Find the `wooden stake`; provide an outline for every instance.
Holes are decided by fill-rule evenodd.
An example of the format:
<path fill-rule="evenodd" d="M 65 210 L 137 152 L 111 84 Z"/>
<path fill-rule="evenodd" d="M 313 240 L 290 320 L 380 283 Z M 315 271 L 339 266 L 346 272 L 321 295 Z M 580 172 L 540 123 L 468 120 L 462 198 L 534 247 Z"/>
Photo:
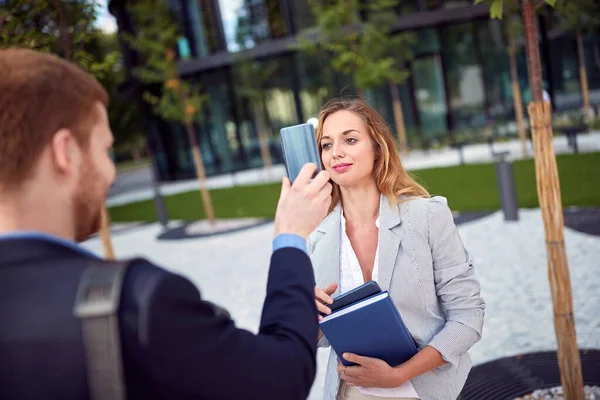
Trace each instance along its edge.
<path fill-rule="evenodd" d="M 111 260 L 115 260 L 115 255 L 110 236 L 110 218 L 107 210 L 105 206 L 103 205 L 101 213 L 101 223 L 100 232 L 99 232 L 103 246 L 105 255 L 107 259 Z"/>
<path fill-rule="evenodd" d="M 409 149 L 407 139 L 405 125 L 401 101 L 400 94 L 396 83 L 390 80 L 388 83 L 390 90 L 393 102 L 393 111 L 395 122 L 397 134 L 399 139 L 400 147 L 400 151 L 408 153 Z"/>
<path fill-rule="evenodd" d="M 196 173 L 207 218 L 212 226 L 215 224 L 215 216 L 209 191 L 208 191 L 206 183 L 206 175 L 200 148 L 197 141 L 194 127 L 192 123 L 188 123 L 186 126 L 191 146 Z"/>
<path fill-rule="evenodd" d="M 578 30 L 577 33 L 577 49 L 579 68 L 580 81 L 582 97 L 584 113 L 584 119 L 586 123 L 590 122 L 591 118 L 591 109 L 589 97 L 589 93 L 587 72 L 585 66 L 585 60 L 582 31 Z"/>
<path fill-rule="evenodd" d="M 513 97 L 513 101 L 518 127 L 518 134 L 521 144 L 521 150 L 523 158 L 527 156 L 527 139 L 525 130 L 523 106 L 522 102 L 521 91 L 518 76 L 518 69 L 516 56 L 517 46 L 516 46 L 514 34 L 509 32 L 509 59 L 510 65 L 511 85 Z"/>
<path fill-rule="evenodd" d="M 270 152 L 264 130 L 266 125 L 263 121 L 263 118 L 261 116 L 261 111 L 260 107 L 257 103 L 254 107 L 254 111 L 255 119 L 256 123 L 257 133 L 261 155 L 265 169 L 266 169 L 267 179 L 271 179 L 272 161 Z M 266 104 L 263 105 L 266 107 Z"/>
<path fill-rule="evenodd" d="M 528 108 L 532 130 L 538 196 L 544 225 L 547 252 L 548 256 L 548 270 L 554 313 L 554 322 L 558 348 L 558 360 L 563 390 L 566 400 L 584 400 L 584 394 L 582 374 L 579 352 L 577 345 L 569 269 L 564 240 L 564 225 L 558 172 L 552 139 L 551 111 L 549 103 L 543 101 L 531 103 Z"/>

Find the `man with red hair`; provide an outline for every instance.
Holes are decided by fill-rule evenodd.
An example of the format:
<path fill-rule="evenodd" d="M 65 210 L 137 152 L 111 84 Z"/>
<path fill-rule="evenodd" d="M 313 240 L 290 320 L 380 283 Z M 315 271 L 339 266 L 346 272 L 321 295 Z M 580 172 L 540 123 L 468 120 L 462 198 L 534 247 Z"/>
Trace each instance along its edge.
<path fill-rule="evenodd" d="M 76 66 L 50 55 L 29 50 L 9 49 L 0 52 L 0 399 L 85 399 L 91 397 L 96 370 L 90 367 L 89 361 L 105 354 L 91 356 L 87 348 L 90 333 L 73 312 L 84 272 L 91 264 L 113 269 L 115 263 L 101 260 L 78 245 L 99 229 L 101 212 L 107 191 L 115 176 L 115 168 L 109 156 L 113 140 L 108 122 L 106 92 L 93 77 Z M 317 166 L 307 165 L 292 186 L 285 177 L 276 215 L 274 247 L 259 333 L 255 334 L 236 328 L 229 316 L 202 299 L 196 287 L 188 280 L 142 259 L 133 261 L 125 271 L 117 314 L 124 390 L 130 399 L 234 399 L 238 398 L 277 399 L 306 399 L 315 375 L 316 336 L 318 331 L 312 266 L 306 252 L 306 238 L 326 215 L 330 202 L 331 187 L 328 174 L 324 171 L 311 180 Z M 198 260 L 198 269 L 204 260 Z"/>

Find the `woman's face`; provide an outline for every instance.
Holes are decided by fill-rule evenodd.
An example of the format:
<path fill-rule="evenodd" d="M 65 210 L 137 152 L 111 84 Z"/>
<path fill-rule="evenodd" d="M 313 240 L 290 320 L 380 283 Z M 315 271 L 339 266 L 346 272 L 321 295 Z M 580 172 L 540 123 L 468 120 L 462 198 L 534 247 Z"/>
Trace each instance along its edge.
<path fill-rule="evenodd" d="M 374 179 L 373 173 L 375 158 L 375 147 L 374 142 L 369 133 L 366 124 L 360 116 L 350 111 L 340 110 L 328 116 L 325 120 L 322 127 L 323 133 L 320 144 L 322 161 L 326 169 L 330 174 L 333 181 L 341 187 L 348 187 L 355 186 Z"/>

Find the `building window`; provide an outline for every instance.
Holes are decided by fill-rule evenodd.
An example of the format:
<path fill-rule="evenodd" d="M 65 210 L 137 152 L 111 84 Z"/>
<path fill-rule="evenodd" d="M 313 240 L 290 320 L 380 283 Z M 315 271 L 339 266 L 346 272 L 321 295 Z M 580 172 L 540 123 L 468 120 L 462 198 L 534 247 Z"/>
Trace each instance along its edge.
<path fill-rule="evenodd" d="M 269 39 L 282 37 L 287 33 L 285 25 L 279 5 L 279 0 L 219 0 L 220 7 L 227 48 L 231 52 L 236 52 L 244 49 L 253 48 L 259 43 Z"/>
<path fill-rule="evenodd" d="M 575 40 L 570 37 L 560 37 L 549 42 L 549 46 L 551 63 L 551 78 L 554 90 L 554 104 L 558 110 L 579 107 L 582 103 L 581 91 L 579 78 L 578 65 Z"/>
<path fill-rule="evenodd" d="M 443 0 L 443 8 L 448 9 L 459 8 L 469 6 L 470 4 L 469 0 Z"/>
<path fill-rule="evenodd" d="M 505 43 L 505 39 L 502 30 L 502 23 L 496 19 L 492 21 L 483 21 L 475 23 L 478 50 L 480 54 L 483 67 L 483 76 L 488 104 L 488 112 L 491 118 L 495 120 L 505 120 L 513 118 L 513 108 L 511 81 L 508 49 Z"/>
<path fill-rule="evenodd" d="M 478 61 L 476 44 L 474 38 L 473 23 L 466 23 L 442 28 L 440 35 L 442 39 L 446 77 L 446 81 L 449 93 L 449 104 L 454 130 L 468 130 L 473 127 L 486 125 L 487 121 L 485 109 L 485 90 L 482 67 Z"/>
<path fill-rule="evenodd" d="M 176 13 L 182 30 L 185 34 L 185 38 L 183 38 L 179 41 L 180 55 L 184 60 L 190 56 L 196 57 L 203 57 L 217 52 L 217 39 L 218 29 L 215 23 L 213 14 L 211 12 L 211 0 L 171 0 L 172 8 Z M 185 54 L 188 49 L 191 54 Z"/>
<path fill-rule="evenodd" d="M 584 45 L 585 61 L 588 80 L 588 85 L 590 93 L 590 102 L 593 104 L 600 104 L 600 41 L 598 33 L 594 32 L 584 37 Z"/>
<path fill-rule="evenodd" d="M 440 51 L 440 42 L 438 32 L 433 28 L 427 28 L 415 32 L 416 36 L 415 42 L 413 46 L 413 50 L 417 55 L 424 54 L 422 55 L 428 54 L 435 53 Z"/>
<path fill-rule="evenodd" d="M 310 56 L 300 53 L 295 56 L 298 68 L 300 92 L 300 97 L 302 109 L 302 113 L 306 119 L 314 117 L 317 118 L 320 110 L 327 101 L 334 96 L 333 81 L 332 71 L 329 65 L 326 54 L 319 54 L 316 56 Z"/>
<path fill-rule="evenodd" d="M 314 27 L 316 23 L 316 18 L 311 8 L 309 0 L 288 0 L 291 2 L 291 6 L 294 24 L 297 32 L 308 28 Z"/>

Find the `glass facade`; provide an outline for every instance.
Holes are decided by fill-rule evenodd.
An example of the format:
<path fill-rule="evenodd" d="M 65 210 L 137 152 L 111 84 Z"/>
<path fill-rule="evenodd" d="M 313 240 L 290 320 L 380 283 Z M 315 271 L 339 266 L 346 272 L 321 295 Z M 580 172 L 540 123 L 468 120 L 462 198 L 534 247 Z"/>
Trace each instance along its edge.
<path fill-rule="evenodd" d="M 219 0 L 223 28 L 228 51 L 233 52 L 245 49 L 253 48 L 257 44 L 266 40 L 280 38 L 288 33 L 283 18 L 279 4 L 279 0 Z"/>
<path fill-rule="evenodd" d="M 474 32 L 474 24 L 470 23 L 459 24 L 442 28 L 441 34 L 448 94 L 450 114 L 451 128 L 459 131 L 479 126 L 485 125 L 487 121 L 485 106 L 485 93 L 483 75 L 483 68 L 481 64 Z"/>
<path fill-rule="evenodd" d="M 334 71 L 327 54 L 307 55 L 291 47 L 272 50 L 267 45 L 251 51 L 260 52 L 253 56 L 223 57 L 223 53 L 252 49 L 264 42 L 277 43 L 281 39 L 311 28 L 316 24 L 309 0 L 169 0 L 180 19 L 187 42 L 180 44 L 190 59 L 219 58 L 217 65 L 186 77 L 200 86 L 208 98 L 200 120 L 195 127 L 207 173 L 211 175 L 263 166 L 259 143 L 259 132 L 266 137 L 273 163 L 282 163 L 279 133 L 281 128 L 303 122 L 318 115 L 321 108 L 330 98 L 357 93 L 351 78 Z M 414 58 L 407 64 L 410 74 L 406 81 L 398 85 L 406 130 L 410 146 L 425 146 L 436 141 L 448 140 L 455 134 L 469 133 L 473 139 L 481 136 L 489 124 L 514 126 L 514 109 L 506 34 L 501 21 L 483 19 L 454 21 L 445 16 L 438 25 L 432 24 L 412 31 L 417 39 L 413 46 Z M 539 28 L 544 85 L 556 110 L 580 109 L 582 100 L 575 38 L 559 30 L 552 18 L 541 16 Z M 150 126 L 162 180 L 194 177 L 194 170 L 187 133 L 183 127 L 157 121 Z M 412 13 L 447 14 L 470 4 L 469 0 L 402 0 L 395 9 L 400 21 Z M 600 34 L 588 34 L 584 39 L 586 68 L 592 105 L 600 104 Z M 385 85 L 363 92 L 368 100 L 384 117 L 389 126 L 396 132 L 390 86 Z M 517 37 L 518 50 L 516 56 L 519 82 L 524 103 L 531 101 L 523 40 Z"/>
<path fill-rule="evenodd" d="M 600 35 L 592 33 L 584 36 L 584 44 L 585 62 L 588 80 L 588 84 L 590 95 L 590 101 L 596 104 L 600 103 Z"/>

